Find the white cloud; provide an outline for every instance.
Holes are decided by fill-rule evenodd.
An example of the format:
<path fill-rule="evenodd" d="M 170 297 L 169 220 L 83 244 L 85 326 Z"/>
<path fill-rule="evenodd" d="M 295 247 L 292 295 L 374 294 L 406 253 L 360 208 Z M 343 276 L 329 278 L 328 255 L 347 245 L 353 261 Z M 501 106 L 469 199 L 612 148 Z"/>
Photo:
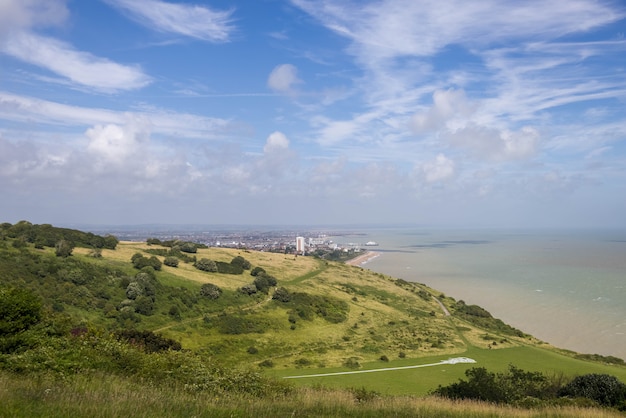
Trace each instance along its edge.
<path fill-rule="evenodd" d="M 467 150 L 476 158 L 495 161 L 503 161 L 524 159 L 532 157 L 536 154 L 540 135 L 538 131 L 531 127 L 524 127 L 516 131 L 506 130 L 501 130 L 479 126 L 474 124 L 470 124 L 463 128 L 453 131 L 446 131 L 443 136 L 448 141 L 453 145 Z"/>
<path fill-rule="evenodd" d="M 130 17 L 145 26 L 157 31 L 177 34 L 212 42 L 227 42 L 235 29 L 232 25 L 232 11 L 217 11 L 205 6 L 181 4 L 154 0 L 104 0 L 108 3 L 128 13 Z"/>
<path fill-rule="evenodd" d="M 2 51 L 19 59 L 49 70 L 78 84 L 99 90 L 109 91 L 137 89 L 146 86 L 152 80 L 137 66 L 128 66 L 116 63 L 107 59 L 96 57 L 89 53 L 77 50 L 67 43 L 47 37 L 41 36 L 28 32 L 14 32 L 0 46 Z"/>
<path fill-rule="evenodd" d="M 269 135 L 266 141 L 264 148 L 264 153 L 268 154 L 269 153 L 278 152 L 283 151 L 288 149 L 289 145 L 289 140 L 282 132 L 276 131 Z"/>
<path fill-rule="evenodd" d="M 142 150 L 142 146 L 147 147 L 149 143 L 149 124 L 146 120 L 130 120 L 123 126 L 113 124 L 103 125 L 98 125 L 87 130 L 85 134 L 89 141 L 87 150 L 106 162 L 106 163 L 123 164 L 127 158 L 135 156 Z"/>
<path fill-rule="evenodd" d="M 609 5 L 587 0 L 558 1 L 547 4 L 543 1 L 505 2 L 498 0 L 489 0 L 480 2 L 427 0 L 418 2 L 410 0 L 386 0 L 356 4 L 351 1 L 325 0 L 321 1 L 291 0 L 294 4 L 313 16 L 329 29 L 352 40 L 354 44 L 350 51 L 369 63 L 386 58 L 400 56 L 430 56 L 449 44 L 484 45 L 523 38 L 558 37 L 568 33 L 583 31 L 618 20 L 623 16 L 613 10 Z"/>
<path fill-rule="evenodd" d="M 416 132 L 420 132 L 435 131 L 447 127 L 449 122 L 456 118 L 464 119 L 472 114 L 474 109 L 468 102 L 464 90 L 457 90 L 449 89 L 445 91 L 436 90 L 433 94 L 433 106 L 425 112 L 421 112 L 413 116 L 412 125 Z"/>
<path fill-rule="evenodd" d="M 59 25 L 67 19 L 69 13 L 65 5 L 66 0 L 0 0 L 0 39 L 5 34 L 17 30 L 28 29 L 39 26 Z"/>
<path fill-rule="evenodd" d="M 97 124 L 124 124 L 130 115 L 150 121 L 152 132 L 161 134 L 208 139 L 220 137 L 227 135 L 235 136 L 241 133 L 237 126 L 228 120 L 185 113 L 180 113 L 158 109 L 148 109 L 131 112 L 119 112 L 105 109 L 74 106 L 23 96 L 16 95 L 0 91 L 0 118 L 20 122 L 36 122 L 40 124 L 46 124 L 62 126 L 91 126 Z"/>
<path fill-rule="evenodd" d="M 443 154 L 438 154 L 435 159 L 422 165 L 422 170 L 426 180 L 429 183 L 447 180 L 454 176 L 455 172 L 455 166 L 454 161 L 448 158 Z"/>
<path fill-rule="evenodd" d="M 280 93 L 286 94 L 290 94 L 294 93 L 294 85 L 301 83 L 297 75 L 297 68 L 290 64 L 282 64 L 275 67 L 270 74 L 268 78 L 267 85 L 272 89 Z"/>

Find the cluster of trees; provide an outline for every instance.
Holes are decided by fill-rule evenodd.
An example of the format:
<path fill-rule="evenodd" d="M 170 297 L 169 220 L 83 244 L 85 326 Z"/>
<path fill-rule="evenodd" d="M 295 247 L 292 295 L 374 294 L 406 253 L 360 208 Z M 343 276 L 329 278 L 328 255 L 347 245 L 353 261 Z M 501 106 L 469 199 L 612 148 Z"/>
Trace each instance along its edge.
<path fill-rule="evenodd" d="M 236 256 L 229 263 L 211 260 L 207 258 L 202 258 L 194 263 L 194 267 L 202 271 L 211 272 L 216 272 L 224 274 L 235 274 L 233 275 L 243 274 L 244 270 L 249 270 L 251 267 L 251 263 L 241 256 Z"/>
<path fill-rule="evenodd" d="M 163 241 L 159 239 L 155 238 L 150 238 L 146 241 L 148 245 L 158 245 L 170 248 L 175 251 L 179 251 L 187 253 L 197 253 L 197 249 L 208 248 L 207 245 L 188 241 L 174 240 L 167 240 Z"/>
<path fill-rule="evenodd" d="M 135 268 L 140 270 L 146 267 L 150 267 L 157 271 L 161 270 L 162 264 L 160 260 L 156 256 L 146 257 L 140 253 L 135 253 L 131 258 L 131 262 Z"/>
<path fill-rule="evenodd" d="M 66 228 L 61 228 L 55 227 L 49 224 L 33 224 L 27 221 L 20 221 L 15 224 L 5 223 L 0 224 L 0 236 L 5 236 L 26 243 L 34 244 L 35 248 L 45 248 L 43 247 L 55 248 L 59 242 L 65 241 L 72 246 L 76 246 L 88 248 L 109 249 L 115 249 L 119 241 L 116 237 L 112 235 L 100 236 L 92 233 Z"/>
<path fill-rule="evenodd" d="M 252 283 L 245 285 L 240 288 L 240 292 L 249 295 L 255 294 L 259 292 L 266 294 L 268 294 L 270 289 L 271 288 L 277 285 L 277 279 L 266 272 L 262 267 L 256 267 L 250 271 L 251 276 L 255 277 Z"/>
<path fill-rule="evenodd" d="M 585 399 L 582 404 L 591 401 L 603 406 L 612 407 L 626 411 L 626 385 L 613 376 L 605 374 L 590 374 L 579 376 L 568 382 L 564 382 L 562 377 L 549 377 L 540 372 L 529 372 L 510 365 L 508 371 L 500 373 L 493 373 L 482 367 L 468 369 L 465 373 L 467 380 L 461 379 L 457 382 L 447 386 L 439 386 L 432 394 L 453 399 L 470 399 L 504 404 L 529 405 L 558 400 L 565 403 L 569 400 Z"/>
<path fill-rule="evenodd" d="M 126 299 L 121 302 L 119 306 L 119 311 L 123 313 L 128 312 L 134 312 L 148 316 L 154 313 L 158 283 L 153 268 L 148 265 L 138 272 L 135 276 L 128 284 L 125 291 Z"/>

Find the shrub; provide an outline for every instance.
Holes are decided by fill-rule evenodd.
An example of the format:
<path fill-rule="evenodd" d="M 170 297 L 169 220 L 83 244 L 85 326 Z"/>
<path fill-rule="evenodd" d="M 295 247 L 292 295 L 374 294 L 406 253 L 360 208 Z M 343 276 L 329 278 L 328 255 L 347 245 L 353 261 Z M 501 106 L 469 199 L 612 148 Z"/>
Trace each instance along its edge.
<path fill-rule="evenodd" d="M 210 283 L 206 283 L 201 286 L 200 293 L 200 295 L 214 300 L 219 298 L 222 293 L 222 290 L 217 286 L 213 284 Z"/>
<path fill-rule="evenodd" d="M 249 270 L 251 267 L 251 263 L 241 256 L 236 256 L 231 260 L 231 264 L 234 265 L 240 266 L 243 270 Z"/>
<path fill-rule="evenodd" d="M 268 293 L 270 287 L 276 286 L 277 280 L 273 277 L 266 274 L 260 274 L 255 277 L 253 283 L 256 287 L 259 292 Z"/>
<path fill-rule="evenodd" d="M 137 253 L 132 256 L 131 261 L 136 269 L 140 270 L 146 267 L 152 267 L 155 271 L 161 270 L 162 264 L 160 260 L 156 256 L 152 256 L 148 258 L 139 253 Z"/>
<path fill-rule="evenodd" d="M 508 372 L 502 373 L 493 373 L 482 367 L 468 369 L 465 373 L 467 380 L 461 379 L 457 382 L 445 387 L 440 386 L 432 392 L 437 395 L 453 399 L 470 399 L 498 403 L 514 403 L 530 397 L 540 399 L 548 397 L 552 393 L 549 389 L 550 383 L 544 374 L 537 372 L 526 372 L 510 364 Z"/>
<path fill-rule="evenodd" d="M 191 242 L 184 242 L 179 246 L 179 250 L 186 253 L 197 253 L 197 245 Z"/>
<path fill-rule="evenodd" d="M 352 369 L 357 369 L 361 367 L 361 366 L 357 358 L 353 357 L 350 357 L 352 358 L 348 358 L 344 363 L 344 366 L 349 368 Z"/>
<path fill-rule="evenodd" d="M 250 275 L 255 276 L 259 275 L 259 274 L 267 272 L 262 268 L 260 267 L 255 267 L 255 268 L 251 270 Z"/>
<path fill-rule="evenodd" d="M 575 378 L 558 392 L 560 396 L 588 398 L 604 406 L 619 406 L 626 407 L 626 385 L 613 376 L 605 374 L 586 374 Z"/>
<path fill-rule="evenodd" d="M 291 297 L 288 291 L 288 290 L 283 287 L 279 287 L 275 292 L 272 297 L 273 300 L 276 300 L 285 303 L 289 302 L 291 299 Z"/>
<path fill-rule="evenodd" d="M 179 260 L 177 257 L 169 256 L 164 259 L 164 263 L 166 266 L 173 267 L 178 267 L 179 261 Z"/>
<path fill-rule="evenodd" d="M 118 340 L 123 340 L 135 346 L 142 348 L 145 352 L 150 353 L 172 350 L 178 351 L 182 349 L 181 344 L 175 340 L 164 337 L 151 331 L 140 331 L 132 329 L 122 330 L 116 332 L 115 334 Z"/>
<path fill-rule="evenodd" d="M 72 253 L 74 246 L 71 242 L 68 241 L 63 239 L 63 240 L 58 241 L 55 246 L 55 252 L 56 256 L 61 257 L 69 257 Z"/>
<path fill-rule="evenodd" d="M 26 330 L 40 321 L 41 317 L 41 301 L 33 292 L 25 289 L 9 288 L 0 288 L 0 336 L 11 335 Z"/>
<path fill-rule="evenodd" d="M 218 270 L 217 265 L 214 260 L 210 260 L 206 258 L 202 258 L 194 263 L 194 267 L 202 271 L 211 272 L 217 272 Z"/>
<path fill-rule="evenodd" d="M 242 293 L 247 295 L 251 295 L 257 293 L 257 287 L 253 284 L 248 284 L 243 286 L 238 290 Z"/>
<path fill-rule="evenodd" d="M 216 262 L 217 271 L 220 273 L 225 274 L 231 274 L 235 275 L 242 274 L 244 270 L 242 266 L 240 265 L 223 262 L 217 261 L 219 262 Z"/>

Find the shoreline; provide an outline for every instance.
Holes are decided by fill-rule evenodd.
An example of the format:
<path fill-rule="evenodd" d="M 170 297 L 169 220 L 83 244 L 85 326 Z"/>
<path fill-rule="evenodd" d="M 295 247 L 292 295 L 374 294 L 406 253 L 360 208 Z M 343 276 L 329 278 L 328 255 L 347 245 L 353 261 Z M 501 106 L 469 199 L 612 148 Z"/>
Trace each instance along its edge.
<path fill-rule="evenodd" d="M 372 251 L 366 251 L 365 253 L 361 254 L 356 257 L 346 261 L 345 264 L 353 266 L 361 266 L 376 258 L 380 256 L 381 254 L 380 252 Z"/>

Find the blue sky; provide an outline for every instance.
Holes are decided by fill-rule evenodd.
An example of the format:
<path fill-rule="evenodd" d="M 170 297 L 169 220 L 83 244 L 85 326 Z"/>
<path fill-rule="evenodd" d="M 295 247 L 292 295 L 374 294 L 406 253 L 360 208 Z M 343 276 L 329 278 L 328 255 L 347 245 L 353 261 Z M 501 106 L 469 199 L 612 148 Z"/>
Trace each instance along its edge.
<path fill-rule="evenodd" d="M 564 227 L 626 227 L 626 5 L 620 1 L 577 0 L 551 1 L 380 0 L 376 1 L 308 0 L 203 1 L 117 0 L 0 0 L 0 221 L 66 224 L 358 224 L 407 223 L 434 226 Z"/>

